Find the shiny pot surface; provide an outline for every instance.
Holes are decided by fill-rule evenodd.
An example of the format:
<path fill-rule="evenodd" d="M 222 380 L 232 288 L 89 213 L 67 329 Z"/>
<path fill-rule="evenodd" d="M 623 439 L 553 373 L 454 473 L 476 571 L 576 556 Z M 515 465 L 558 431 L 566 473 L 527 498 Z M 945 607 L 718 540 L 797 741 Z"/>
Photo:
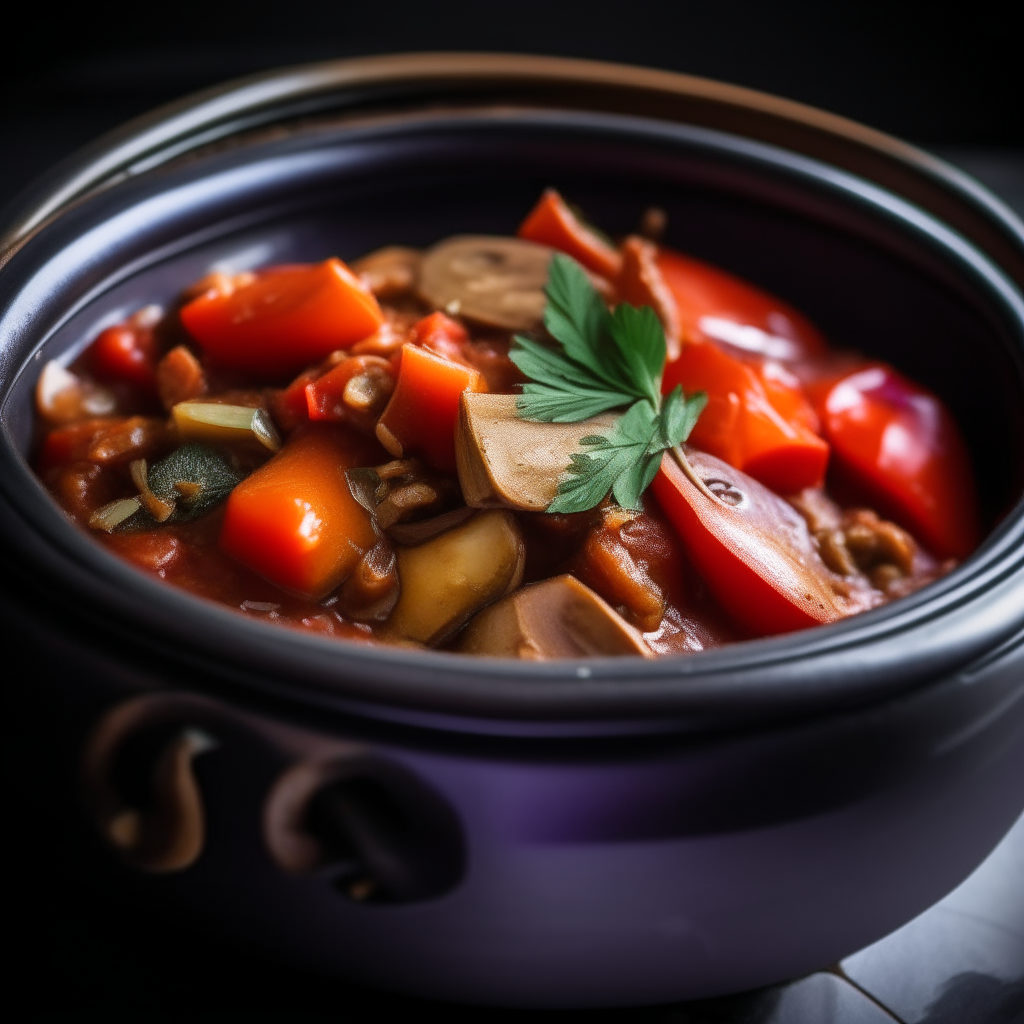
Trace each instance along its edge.
<path fill-rule="evenodd" d="M 782 102 L 676 76 L 547 60 L 412 57 L 341 63 L 265 77 L 164 113 L 99 146 L 22 203 L 7 229 L 0 283 L 4 445 L 0 470 L 5 619 L 36 661 L 40 734 L 73 761 L 82 804 L 142 896 L 186 908 L 300 962 L 425 995 L 531 1005 L 610 1005 L 698 997 L 778 980 L 822 966 L 890 930 L 947 891 L 983 857 L 1024 805 L 1024 560 L 1020 470 L 1024 465 L 1024 254 L 1019 225 L 993 201 L 888 139 Z M 149 302 L 163 302 L 215 263 L 240 270 L 270 262 L 354 256 L 383 243 L 425 244 L 454 231 L 510 232 L 541 186 L 561 186 L 613 232 L 627 231 L 647 204 L 668 210 L 669 242 L 777 292 L 816 321 L 833 342 L 884 357 L 945 396 L 968 436 L 991 533 L 981 549 L 951 575 L 912 598 L 834 626 L 681 659 L 526 664 L 344 645 L 265 626 L 174 591 L 120 563 L 70 526 L 27 471 L 33 384 L 44 360 L 81 349 L 102 326 Z"/>

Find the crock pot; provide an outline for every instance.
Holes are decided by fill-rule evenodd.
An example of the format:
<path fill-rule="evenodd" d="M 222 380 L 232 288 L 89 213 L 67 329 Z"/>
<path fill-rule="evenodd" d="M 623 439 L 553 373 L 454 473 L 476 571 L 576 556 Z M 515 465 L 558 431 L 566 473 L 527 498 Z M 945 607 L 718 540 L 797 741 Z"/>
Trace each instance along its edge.
<path fill-rule="evenodd" d="M 0 596 L 14 686 L 33 704 L 38 748 L 68 767 L 51 797 L 89 821 L 95 872 L 108 884 L 307 967 L 428 997 L 525 1006 L 612 1006 L 705 997 L 783 980 L 831 964 L 918 913 L 962 880 L 996 843 L 1024 807 L 1024 228 L 997 200 L 947 166 L 899 142 L 832 116 L 749 91 L 663 72 L 549 58 L 430 54 L 342 61 L 261 75 L 187 100 L 127 126 L 67 162 L 14 204 L 0 239 L 0 522 L 3 568 Z M 457 231 L 508 233 L 544 185 L 561 187 L 612 233 L 628 232 L 649 204 L 668 211 L 670 244 L 720 265 L 783 297 L 816 321 L 834 343 L 882 357 L 942 394 L 964 428 L 989 530 L 979 550 L 949 575 L 910 598 L 837 624 L 684 657 L 525 663 L 341 643 L 266 625 L 169 588 L 113 557 L 68 522 L 30 472 L 33 385 L 45 360 L 73 356 L 104 326 L 219 266 L 239 270 L 274 262 L 354 257 L 382 243 L 423 245 Z"/>

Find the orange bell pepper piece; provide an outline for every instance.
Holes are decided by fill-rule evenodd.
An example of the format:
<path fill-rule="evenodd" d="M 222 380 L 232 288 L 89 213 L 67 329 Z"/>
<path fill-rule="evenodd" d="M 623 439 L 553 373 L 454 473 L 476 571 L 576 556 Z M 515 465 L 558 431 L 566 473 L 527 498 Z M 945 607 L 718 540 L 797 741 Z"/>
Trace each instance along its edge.
<path fill-rule="evenodd" d="M 337 258 L 312 265 L 283 265 L 258 272 L 251 281 L 231 289 L 212 289 L 185 305 L 179 313 L 183 324 L 215 364 L 269 379 L 284 377 L 326 357 L 331 351 L 349 346 L 373 334 L 383 324 L 384 316 L 375 297 L 357 276 Z"/>
<path fill-rule="evenodd" d="M 795 378 L 791 379 L 781 365 L 767 361 L 756 363 L 738 359 L 708 341 L 686 344 L 679 358 L 666 366 L 662 385 L 666 394 L 679 383 L 685 392 L 706 391 L 709 402 L 689 437 L 689 443 L 743 471 L 779 493 L 786 494 L 822 484 L 829 456 L 829 445 L 816 433 L 818 419 Z"/>
<path fill-rule="evenodd" d="M 442 357 L 427 349 L 407 344 L 403 346 L 396 388 L 377 426 L 377 437 L 388 451 L 397 458 L 417 454 L 436 469 L 450 473 L 456 472 L 455 433 L 461 395 L 464 391 L 483 392 L 488 390 L 482 376 L 475 370 Z"/>
<path fill-rule="evenodd" d="M 219 544 L 225 552 L 282 587 L 316 600 L 326 596 L 350 575 L 364 553 L 377 542 L 370 514 L 352 498 L 344 470 L 380 461 L 377 446 L 351 431 L 319 425 L 301 431 L 275 456 L 235 487 L 228 498 Z"/>
<path fill-rule="evenodd" d="M 550 247 L 565 253 L 593 272 L 613 281 L 618 275 L 621 264 L 621 258 L 618 252 L 578 218 L 556 190 L 548 188 L 516 232 L 520 238 Z"/>

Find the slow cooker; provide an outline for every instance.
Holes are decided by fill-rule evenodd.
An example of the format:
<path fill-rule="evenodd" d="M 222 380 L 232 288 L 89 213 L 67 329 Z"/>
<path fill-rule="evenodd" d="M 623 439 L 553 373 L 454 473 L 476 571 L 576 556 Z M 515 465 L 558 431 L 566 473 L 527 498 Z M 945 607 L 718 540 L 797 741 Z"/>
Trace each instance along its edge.
<path fill-rule="evenodd" d="M 820 968 L 892 930 L 950 890 L 990 851 L 1024 806 L 1024 228 L 997 200 L 941 162 L 874 131 L 783 100 L 682 75 L 552 58 L 430 54 L 341 61 L 260 75 L 167 107 L 93 144 L 18 200 L 0 234 L 0 601 L 12 658 L 9 679 L 33 706 L 34 744 L 62 765 L 51 798 L 88 824 L 81 851 L 103 883 L 310 968 L 410 993 L 471 1002 L 531 1006 L 631 1005 L 710 996 L 783 980 Z M 167 587 L 117 560 L 68 523 L 31 472 L 33 388 L 44 361 L 77 353 L 100 329 L 210 270 L 358 255 L 385 242 L 422 246 L 453 232 L 510 233 L 540 187 L 560 186 L 613 232 L 627 232 L 647 205 L 667 211 L 670 243 L 748 279 L 805 311 L 834 343 L 883 358 L 943 395 L 967 436 L 988 531 L 983 545 L 955 571 L 911 597 L 834 625 L 683 657 L 528 663 L 343 643 L 261 624 Z"/>

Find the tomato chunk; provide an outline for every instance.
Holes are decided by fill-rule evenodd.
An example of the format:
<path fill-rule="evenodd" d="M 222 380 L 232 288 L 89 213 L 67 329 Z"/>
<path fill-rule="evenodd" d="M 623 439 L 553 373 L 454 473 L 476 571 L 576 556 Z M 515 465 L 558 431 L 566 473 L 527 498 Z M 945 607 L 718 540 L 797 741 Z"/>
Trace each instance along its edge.
<path fill-rule="evenodd" d="M 155 395 L 157 389 L 156 370 L 158 347 L 150 326 L 127 323 L 108 327 L 99 334 L 88 350 L 87 360 L 97 377 L 104 380 L 122 380 L 131 384 L 148 396 Z"/>
<path fill-rule="evenodd" d="M 313 599 L 320 599 L 334 589 L 353 571 L 363 554 L 377 542 L 370 515 L 351 497 L 344 470 L 373 463 L 380 458 L 376 446 L 350 431 L 316 425 L 293 437 L 279 453 L 235 487 L 228 498 L 219 544 L 223 551 L 280 586 Z"/>
<path fill-rule="evenodd" d="M 822 486 L 829 455 L 829 446 L 816 432 L 819 423 L 813 408 L 803 393 L 799 381 L 774 361 L 749 362 L 731 355 L 711 342 L 701 341 L 687 343 L 678 359 L 666 366 L 662 386 L 666 393 L 680 383 L 687 394 L 697 391 L 707 391 L 708 403 L 689 438 L 693 445 L 718 457 L 782 494 L 794 493 L 805 488 Z"/>
<path fill-rule="evenodd" d="M 373 334 L 385 319 L 375 297 L 357 276 L 341 261 L 333 258 L 319 264 L 277 266 L 259 272 L 249 281 L 231 289 L 211 289 L 181 308 L 181 321 L 214 363 L 222 367 L 240 370 L 267 379 L 286 376 L 324 358 L 333 350 L 345 348 Z"/>
<path fill-rule="evenodd" d="M 410 343 L 429 349 L 439 355 L 454 362 L 468 364 L 465 355 L 464 345 L 468 340 L 468 334 L 463 326 L 438 310 L 421 319 L 413 326 L 409 339 Z"/>
<path fill-rule="evenodd" d="M 663 280 L 676 301 L 683 341 L 706 340 L 729 344 L 738 350 L 783 361 L 794 361 L 824 355 L 827 346 L 824 338 L 808 319 L 788 304 L 717 268 L 687 256 L 662 248 L 655 259 Z"/>
<path fill-rule="evenodd" d="M 583 222 L 576 215 L 556 190 L 546 189 L 537 204 L 521 225 L 517 233 L 520 238 L 550 247 L 565 253 L 590 270 L 612 280 L 618 275 L 621 264 L 621 258 L 614 248 Z"/>
<path fill-rule="evenodd" d="M 434 468 L 451 474 L 456 471 L 455 430 L 458 417 L 460 396 L 465 391 L 482 392 L 487 390 L 483 377 L 475 370 L 442 357 L 426 349 L 407 344 L 403 348 L 397 382 L 389 403 L 378 423 L 376 436 L 394 457 L 419 455 Z"/>
<path fill-rule="evenodd" d="M 979 544 L 979 518 L 968 452 L 952 417 L 936 395 L 908 380 L 887 365 L 878 363 L 862 367 L 820 389 L 819 410 L 824 431 L 832 447 L 841 483 L 853 486 L 888 516 L 906 528 L 937 556 L 964 558 Z"/>
<path fill-rule="evenodd" d="M 721 605 L 752 634 L 761 636 L 783 633 L 831 622 L 877 603 L 881 596 L 864 583 L 835 574 L 822 562 L 803 519 L 788 503 L 750 477 L 714 457 L 687 447 L 686 456 L 699 478 L 724 500 L 710 499 L 689 480 L 670 453 L 666 453 L 652 487 L 659 504 L 678 533 L 692 561 Z"/>

